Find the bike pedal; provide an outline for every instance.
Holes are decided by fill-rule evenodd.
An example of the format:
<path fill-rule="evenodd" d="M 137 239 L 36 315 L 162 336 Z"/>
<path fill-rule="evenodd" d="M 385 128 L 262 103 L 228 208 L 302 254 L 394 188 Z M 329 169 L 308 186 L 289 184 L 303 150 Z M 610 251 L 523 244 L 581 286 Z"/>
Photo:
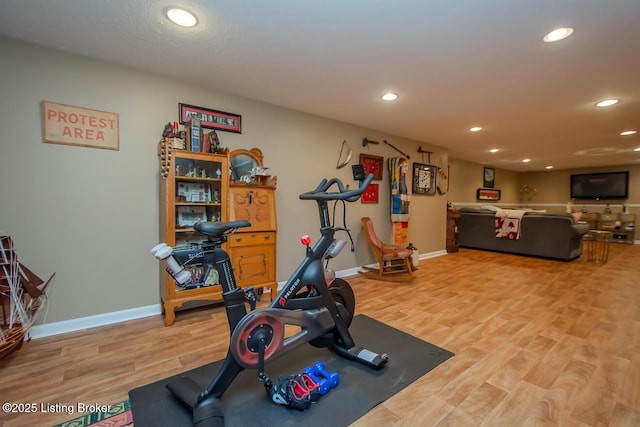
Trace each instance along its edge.
<path fill-rule="evenodd" d="M 249 287 L 242 290 L 244 291 L 245 297 L 248 301 L 250 306 L 251 311 L 255 310 L 256 308 L 257 301 L 261 301 L 257 293 L 253 287 Z"/>

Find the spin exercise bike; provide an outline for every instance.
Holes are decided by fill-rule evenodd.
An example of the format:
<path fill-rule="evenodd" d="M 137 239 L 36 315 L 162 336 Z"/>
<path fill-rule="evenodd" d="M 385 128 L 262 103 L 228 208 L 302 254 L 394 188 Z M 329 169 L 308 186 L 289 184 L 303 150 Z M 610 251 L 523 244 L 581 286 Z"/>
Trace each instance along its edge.
<path fill-rule="evenodd" d="M 335 239 L 335 231 L 345 231 L 351 237 L 347 228 L 335 226 L 337 204 L 348 202 L 356 202 L 374 178 L 372 174 L 365 178 L 362 166 L 357 164 L 353 168 L 354 179 L 359 180 L 359 188 L 347 190 L 339 178 L 323 179 L 315 189 L 298 196 L 303 200 L 316 200 L 318 208 L 321 237 L 312 248 L 307 235 L 301 239 L 306 248 L 306 256 L 267 308 L 260 308 L 247 312 L 245 304 L 246 292 L 237 286 L 229 257 L 220 246 L 239 228 L 251 226 L 248 221 L 214 222 L 201 222 L 194 225 L 195 230 L 207 236 L 208 240 L 195 245 L 189 259 L 201 257 L 205 265 L 210 263 L 217 269 L 231 335 L 228 352 L 217 374 L 204 390 L 192 380 L 182 376 L 166 386 L 174 396 L 193 411 L 193 424 L 200 427 L 222 425 L 223 421 L 220 398 L 241 371 L 250 368 L 257 368 L 258 380 L 266 384 L 271 380 L 265 373 L 265 364 L 307 343 L 317 347 L 329 347 L 337 354 L 375 369 L 382 369 L 388 361 L 387 354 L 379 354 L 357 345 L 348 330 L 355 311 L 355 297 L 350 285 L 330 270 L 326 270 L 322 263 L 338 255 L 347 242 Z M 179 285 L 187 283 L 191 278 L 172 254 L 172 248 L 160 243 L 151 250 L 157 258 L 166 262 L 168 271 Z M 286 324 L 301 328 L 289 336 L 285 336 Z M 333 218 L 330 218 L 328 202 L 333 201 Z"/>

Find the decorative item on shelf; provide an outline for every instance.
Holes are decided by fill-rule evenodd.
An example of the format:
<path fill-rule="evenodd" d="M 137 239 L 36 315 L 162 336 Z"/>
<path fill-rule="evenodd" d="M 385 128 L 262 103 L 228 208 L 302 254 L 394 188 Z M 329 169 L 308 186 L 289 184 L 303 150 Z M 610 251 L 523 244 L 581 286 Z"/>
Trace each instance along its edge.
<path fill-rule="evenodd" d="M 177 182 L 177 197 L 187 203 L 212 203 L 212 194 L 210 185 L 200 182 Z"/>
<path fill-rule="evenodd" d="M 203 221 L 207 221 L 206 210 L 205 206 L 177 206 L 177 215 L 176 228 L 185 228 L 192 227 L 197 222 Z"/>
<path fill-rule="evenodd" d="M 229 153 L 230 161 L 230 172 L 232 183 L 237 184 L 254 185 L 266 187 L 276 187 L 277 181 L 277 177 L 273 177 L 267 173 L 268 167 L 264 167 L 262 162 L 263 156 L 261 150 L 256 148 L 249 150 L 242 149 L 234 150 Z"/>
<path fill-rule="evenodd" d="M 185 150 L 185 142 L 186 134 L 184 131 L 180 131 L 178 126 L 178 122 L 174 121 L 173 123 L 169 122 L 165 125 L 162 135 L 164 139 L 165 138 L 169 140 L 170 148 Z"/>
<path fill-rule="evenodd" d="M 537 194 L 537 188 L 533 185 L 529 184 L 525 184 L 520 187 L 519 191 L 520 195 L 520 200 L 522 204 L 528 204 Z"/>
<path fill-rule="evenodd" d="M 169 121 L 164 127 L 164 129 L 162 135 L 163 138 L 169 138 L 173 136 L 175 134 L 174 133 L 171 121 L 170 123 Z"/>
<path fill-rule="evenodd" d="M 158 147 L 158 155 L 160 159 L 161 166 L 160 167 L 160 174 L 163 179 L 167 178 L 170 172 L 172 151 L 172 147 L 169 137 L 165 137 L 159 142 Z"/>
<path fill-rule="evenodd" d="M 209 153 L 218 153 L 220 149 L 220 143 L 219 138 L 216 131 L 214 130 L 204 135 L 203 140 L 203 151 Z"/>
<path fill-rule="evenodd" d="M 189 151 L 196 152 L 202 152 L 201 135 L 201 123 L 199 118 L 195 117 L 191 117 L 187 129 L 187 139 L 186 144 Z"/>

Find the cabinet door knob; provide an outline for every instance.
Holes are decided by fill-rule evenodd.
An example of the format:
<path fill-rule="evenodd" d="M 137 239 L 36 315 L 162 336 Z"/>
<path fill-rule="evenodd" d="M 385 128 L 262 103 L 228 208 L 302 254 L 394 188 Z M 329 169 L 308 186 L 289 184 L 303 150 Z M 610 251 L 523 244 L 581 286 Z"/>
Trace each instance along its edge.
<path fill-rule="evenodd" d="M 240 242 L 242 239 L 242 237 L 238 236 L 234 238 L 236 239 L 235 240 L 238 242 Z"/>
<path fill-rule="evenodd" d="M 267 240 L 271 239 L 270 238 L 270 235 L 266 235 L 263 237 Z"/>

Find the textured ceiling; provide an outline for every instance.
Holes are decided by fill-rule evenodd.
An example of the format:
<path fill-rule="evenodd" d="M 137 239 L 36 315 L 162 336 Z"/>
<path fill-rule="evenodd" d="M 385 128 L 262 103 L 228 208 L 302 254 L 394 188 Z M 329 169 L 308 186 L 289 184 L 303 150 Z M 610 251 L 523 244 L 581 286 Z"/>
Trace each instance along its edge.
<path fill-rule="evenodd" d="M 158 73 L 220 91 L 359 125 L 447 148 L 453 157 L 517 171 L 542 170 L 548 164 L 558 169 L 639 163 L 640 135 L 619 137 L 621 130 L 640 129 L 640 0 L 406 0 L 395 2 L 376 0 L 274 0 L 270 2 L 250 0 L 219 1 L 215 0 L 2 0 L 0 4 L 0 35 Z M 177 28 L 162 15 L 165 7 L 180 5 L 197 14 L 200 24 L 192 29 Z M 575 27 L 574 36 L 555 44 L 542 43 L 542 35 L 560 25 Z M 607 109 L 595 109 L 597 100 L 620 97 L 621 103 Z M 389 105 L 378 98 L 388 89 L 399 93 L 400 99 Z M 185 65 L 196 59 L 202 72 L 185 73 Z M 485 127 L 481 133 L 467 132 L 474 124 Z M 501 149 L 496 155 L 487 152 L 493 147 Z M 532 158 L 531 163 L 521 163 L 522 158 Z"/>

